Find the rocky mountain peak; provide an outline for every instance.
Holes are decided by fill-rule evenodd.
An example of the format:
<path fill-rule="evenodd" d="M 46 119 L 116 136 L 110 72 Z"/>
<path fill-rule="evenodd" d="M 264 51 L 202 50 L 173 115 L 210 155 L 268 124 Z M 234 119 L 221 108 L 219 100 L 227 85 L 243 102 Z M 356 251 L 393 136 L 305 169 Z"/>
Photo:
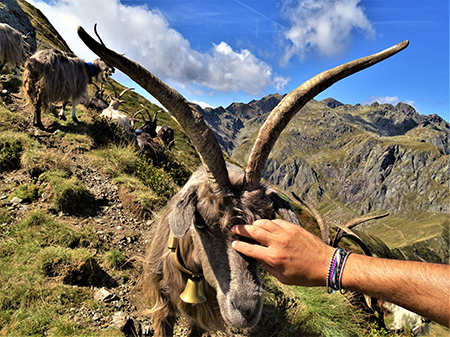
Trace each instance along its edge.
<path fill-rule="evenodd" d="M 18 4 L 16 0 L 2 0 L 0 3 L 0 22 L 5 23 L 16 29 L 24 35 L 28 37 L 26 41 L 31 47 L 32 51 L 36 50 L 36 31 L 31 22 L 28 15 L 24 11 L 20 5 Z"/>
<path fill-rule="evenodd" d="M 326 98 L 328 99 L 321 100 L 321 102 L 329 107 L 334 109 L 335 108 L 344 105 L 344 104 L 339 101 L 334 99 L 335 98 Z"/>

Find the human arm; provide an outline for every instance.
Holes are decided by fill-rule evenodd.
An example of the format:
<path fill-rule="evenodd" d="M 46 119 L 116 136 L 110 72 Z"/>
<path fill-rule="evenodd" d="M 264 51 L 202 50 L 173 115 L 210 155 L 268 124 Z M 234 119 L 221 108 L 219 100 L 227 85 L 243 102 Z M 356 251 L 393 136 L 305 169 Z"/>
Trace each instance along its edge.
<path fill-rule="evenodd" d="M 443 325 L 449 326 L 450 307 L 450 266 L 430 263 L 375 258 L 357 254 L 350 254 L 342 274 L 342 287 L 351 291 L 355 291 L 394 303 Z M 240 241 L 235 241 L 232 246 L 238 251 L 253 258 L 260 260 L 264 269 L 286 284 L 305 286 L 325 286 L 329 263 L 334 249 L 324 243 L 318 238 L 304 229 L 283 220 L 259 220 L 250 225 L 242 225 L 234 226 L 232 230 L 236 234 L 251 238 L 263 245 L 252 244 Z"/>

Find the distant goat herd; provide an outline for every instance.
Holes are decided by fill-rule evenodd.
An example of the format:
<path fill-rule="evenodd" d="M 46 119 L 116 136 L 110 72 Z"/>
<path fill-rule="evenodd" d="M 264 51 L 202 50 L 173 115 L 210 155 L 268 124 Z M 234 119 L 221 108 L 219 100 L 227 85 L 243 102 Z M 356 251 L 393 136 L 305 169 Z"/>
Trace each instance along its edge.
<path fill-rule="evenodd" d="M 41 111 L 48 109 L 51 104 L 63 103 L 58 116 L 65 121 L 65 109 L 70 100 L 72 105 L 72 120 L 77 124 L 76 107 L 80 102 L 86 102 L 88 108 L 100 114 L 100 117 L 106 117 L 114 120 L 123 127 L 125 131 L 141 150 L 148 150 L 155 156 L 162 154 L 161 142 L 171 149 L 174 143 L 174 134 L 169 125 L 157 126 L 156 114 L 153 120 L 144 106 L 150 121 L 143 118 L 143 127 L 134 132 L 137 115 L 143 111 L 141 109 L 132 116 L 127 112 L 119 110 L 119 105 L 124 102 L 121 99 L 122 95 L 133 88 L 125 89 L 118 96 L 115 86 L 111 85 L 114 93 L 114 97 L 109 96 L 110 103 L 103 96 L 104 91 L 103 84 L 108 83 L 108 77 L 114 73 L 115 69 L 104 62 L 99 58 L 91 62 L 86 62 L 73 54 L 51 49 L 46 49 L 38 51 L 33 54 L 29 51 L 30 45 L 25 41 L 28 37 L 23 35 L 18 31 L 7 24 L 1 23 L 0 28 L 0 72 L 5 65 L 16 68 L 16 76 L 20 66 L 24 65 L 23 83 L 25 98 L 34 111 L 34 119 L 33 124 L 39 128 L 44 129 L 41 119 Z M 88 84 L 92 84 L 96 89 L 90 101 L 89 99 Z M 100 87 L 92 80 L 100 81 Z M 156 138 L 162 141 L 155 142 Z M 95 31 L 98 37 L 95 25 Z"/>
<path fill-rule="evenodd" d="M 191 325 L 191 335 L 197 335 L 223 323 L 237 327 L 251 327 L 258 322 L 262 308 L 262 288 L 254 261 L 245 259 L 230 248 L 232 239 L 229 230 L 231 225 L 263 218 L 273 218 L 276 212 L 295 224 L 299 222 L 291 206 L 270 187 L 265 185 L 261 180 L 266 160 L 279 134 L 303 105 L 320 92 L 339 80 L 385 59 L 406 47 L 407 41 L 381 52 L 327 71 L 308 81 L 283 99 L 279 106 L 274 109 L 262 127 L 251 153 L 245 173 L 225 163 L 220 147 L 199 113 L 180 95 L 142 67 L 107 49 L 93 27 L 101 43 L 95 42 L 80 28 L 79 35 L 88 46 L 101 57 L 91 63 L 87 63 L 74 55 L 54 50 L 41 50 L 30 56 L 26 49 L 25 36 L 6 24 L 0 24 L 0 71 L 6 63 L 14 67 L 24 65 L 23 85 L 26 99 L 34 109 L 34 125 L 42 129 L 41 109 L 47 109 L 50 104 L 60 102 L 64 104 L 59 116 L 64 119 L 64 107 L 72 100 L 72 120 L 77 123 L 75 109 L 78 102 L 89 101 L 88 107 L 104 116 L 114 119 L 135 139 L 139 148 L 157 152 L 160 144 L 152 140 L 159 138 L 165 146 L 172 148 L 174 139 L 173 131 L 169 126 L 157 127 L 156 113 L 153 119 L 145 105 L 133 115 L 118 111 L 122 95 L 130 89 L 126 89 L 118 95 L 113 85 L 114 94 L 109 103 L 103 97 L 104 91 L 103 84 L 117 67 L 157 98 L 172 113 L 191 139 L 204 165 L 170 202 L 156 229 L 156 235 L 148 253 L 145 272 L 146 291 L 158 336 L 172 335 L 176 315 L 181 313 L 188 317 Z M 187 267 L 206 281 L 206 303 L 193 305 L 182 302 L 179 296 L 184 284 L 190 277 L 186 272 Z M 315 216 L 322 228 L 323 240 L 329 244 L 337 244 L 342 236 L 359 239 L 350 229 L 358 223 L 369 220 L 365 218 L 340 228 L 332 243 L 329 237 L 329 227 L 312 206 L 304 203 Z M 87 84 L 99 76 L 102 80 L 100 86 L 93 84 L 97 88 L 92 98 L 88 99 Z M 418 316 L 410 319 L 415 321 L 414 333 L 419 333 L 422 319 Z M 382 307 L 396 314 L 402 310 L 386 302 Z M 134 131 L 135 119 L 141 113 L 143 124 L 139 130 Z M 395 329 L 402 329 L 402 323 L 395 318 Z M 174 248 L 175 256 L 168 253 L 168 245 Z M 173 257 L 181 262 L 174 264 Z"/>

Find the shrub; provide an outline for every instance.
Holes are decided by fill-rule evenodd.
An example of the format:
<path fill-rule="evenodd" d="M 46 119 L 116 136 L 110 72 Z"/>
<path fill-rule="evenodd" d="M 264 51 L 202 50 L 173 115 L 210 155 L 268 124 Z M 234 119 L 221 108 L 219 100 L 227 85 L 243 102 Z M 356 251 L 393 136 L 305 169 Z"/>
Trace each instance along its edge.
<path fill-rule="evenodd" d="M 0 106 L 0 131 L 9 131 L 18 132 L 22 131 L 26 129 L 28 124 L 27 120 L 23 114 L 11 112 L 2 106 Z"/>
<path fill-rule="evenodd" d="M 138 165 L 137 174 L 139 178 L 143 183 L 154 191 L 156 195 L 162 198 L 166 201 L 176 193 L 176 189 L 171 176 L 162 169 L 157 168 L 153 166 L 151 161 L 139 160 Z"/>
<path fill-rule="evenodd" d="M 31 139 L 27 134 L 16 132 L 6 131 L 0 133 L 0 170 L 6 170 L 15 169 L 19 167 L 21 154 L 24 150 L 29 149 L 37 145 L 36 141 Z"/>
<path fill-rule="evenodd" d="M 126 260 L 125 254 L 119 250 L 114 248 L 106 253 L 104 259 L 106 264 L 113 268 L 119 268 L 123 266 Z"/>
<path fill-rule="evenodd" d="M 110 143 L 126 143 L 129 139 L 129 138 L 124 129 L 124 128 L 115 121 L 111 119 L 106 117 L 102 117 L 95 115 L 93 117 L 93 122 L 91 130 L 91 135 L 95 143 L 100 146 L 108 145 Z"/>
<path fill-rule="evenodd" d="M 61 171 L 70 174 L 71 172 L 71 162 L 67 155 L 47 149 L 35 149 L 28 151 L 24 152 L 21 158 L 21 163 L 23 167 L 27 170 L 30 175 L 36 177 L 45 172 L 50 171 Z"/>
<path fill-rule="evenodd" d="M 48 181 L 51 185 L 53 189 L 53 202 L 59 211 L 71 214 L 91 214 L 94 210 L 95 200 L 91 193 L 87 189 L 77 178 L 68 178 L 66 172 L 56 171 L 50 171 L 42 174 L 39 178 L 39 180 Z"/>

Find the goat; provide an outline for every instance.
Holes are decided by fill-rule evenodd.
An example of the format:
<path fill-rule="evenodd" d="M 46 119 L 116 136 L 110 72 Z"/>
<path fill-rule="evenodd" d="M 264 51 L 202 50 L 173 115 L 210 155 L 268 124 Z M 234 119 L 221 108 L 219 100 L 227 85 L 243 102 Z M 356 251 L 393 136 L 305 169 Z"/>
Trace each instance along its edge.
<path fill-rule="evenodd" d="M 152 118 L 147 108 L 142 104 L 141 105 L 143 109 L 142 109 L 138 111 L 134 114 L 133 119 L 134 120 L 138 114 L 142 114 L 143 111 L 145 111 L 147 115 L 148 119 L 143 118 L 144 123 L 139 130 L 135 131 L 139 134 L 140 133 L 146 134 L 150 137 L 153 138 L 157 137 L 157 114 L 158 114 L 160 110 L 158 110 L 155 114 L 154 118 Z"/>
<path fill-rule="evenodd" d="M 162 141 L 169 149 L 170 150 L 174 144 L 174 132 L 172 128 L 170 126 L 166 125 L 159 129 L 157 133 L 157 137 L 162 140 Z"/>
<path fill-rule="evenodd" d="M 18 31 L 9 25 L 5 23 L 0 23 L 0 72 L 7 63 L 11 67 L 16 67 L 21 66 L 29 55 L 28 49 L 32 48 L 25 41 L 26 36 L 23 35 Z"/>
<path fill-rule="evenodd" d="M 72 101 L 72 118 L 74 122 L 78 122 L 76 115 L 76 107 L 80 99 L 88 99 L 87 86 L 92 77 L 97 77 L 100 73 L 105 78 L 113 73 L 115 70 L 100 59 L 97 59 L 91 63 L 87 63 L 80 58 L 72 54 L 50 49 L 39 51 L 29 58 L 25 64 L 25 68 L 23 84 L 25 96 L 29 105 L 34 107 L 34 125 L 42 129 L 44 127 L 41 121 L 41 108 L 46 109 L 52 103 L 62 102 L 63 106 L 59 114 L 62 119 L 66 119 L 64 110 L 66 105 L 71 98 Z"/>
<path fill-rule="evenodd" d="M 122 113 L 118 109 L 120 104 L 124 102 L 120 99 L 124 93 L 130 90 L 134 90 L 134 88 L 128 88 L 123 90 L 120 95 L 118 95 L 114 86 L 112 86 L 115 94 L 115 98 L 110 96 L 111 100 L 109 106 L 105 109 L 104 109 L 100 115 L 102 117 L 107 117 L 115 120 L 121 125 L 122 125 L 128 135 L 132 135 L 131 126 L 132 122 L 127 114 Z"/>
<path fill-rule="evenodd" d="M 193 143 L 203 164 L 192 176 L 186 184 L 169 202 L 154 231 L 154 235 L 149 247 L 144 267 L 143 288 L 154 320 L 155 336 L 172 336 L 176 316 L 180 314 L 188 318 L 191 327 L 190 336 L 200 336 L 205 331 L 230 326 L 236 328 L 249 328 L 257 324 L 261 315 L 263 303 L 263 289 L 258 273 L 257 261 L 243 256 L 234 250 L 230 244 L 236 239 L 230 228 L 237 224 L 247 224 L 262 218 L 273 219 L 277 212 L 288 221 L 301 225 L 292 206 L 261 180 L 266 161 L 277 138 L 295 114 L 312 98 L 339 80 L 394 55 L 408 45 L 406 41 L 379 53 L 346 64 L 322 73 L 309 80 L 283 98 L 279 105 L 272 111 L 260 130 L 256 141 L 252 149 L 244 172 L 231 165 L 226 164 L 217 140 L 198 111 L 179 93 L 138 64 L 104 47 L 89 36 L 83 28 L 78 27 L 78 35 L 92 51 L 119 69 L 146 90 L 174 115 Z M 182 301 L 180 296 L 187 281 L 204 283 L 204 298 L 200 295 L 198 301 L 207 301 L 193 305 Z"/>
<path fill-rule="evenodd" d="M 102 111 L 108 108 L 109 104 L 103 97 L 103 93 L 104 91 L 102 83 L 100 89 L 95 83 L 91 83 L 96 87 L 96 90 L 93 95 L 88 105 L 88 108 L 93 110 L 97 112 L 97 113 Z"/>
<path fill-rule="evenodd" d="M 389 302 L 387 302 L 380 300 L 378 304 L 379 307 L 385 310 L 384 314 L 391 313 L 393 316 L 393 321 L 391 327 L 390 327 L 396 334 L 404 332 L 406 328 L 409 328 L 411 332 L 414 336 L 423 336 L 429 334 L 430 330 L 430 320 L 423 317 L 404 308 Z"/>

